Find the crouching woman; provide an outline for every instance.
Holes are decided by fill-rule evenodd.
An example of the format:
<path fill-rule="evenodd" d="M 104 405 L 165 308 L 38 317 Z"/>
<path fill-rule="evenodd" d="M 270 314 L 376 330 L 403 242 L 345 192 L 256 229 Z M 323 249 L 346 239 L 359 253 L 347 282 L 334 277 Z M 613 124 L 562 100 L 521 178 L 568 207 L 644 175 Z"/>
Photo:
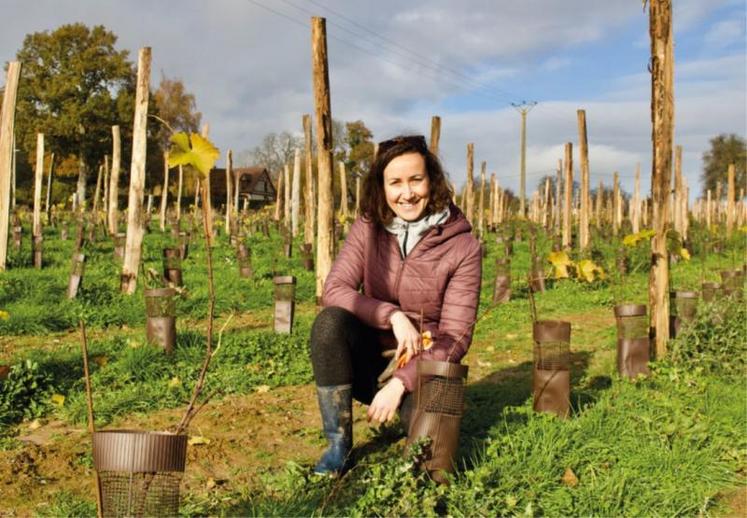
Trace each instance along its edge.
<path fill-rule="evenodd" d="M 400 410 L 401 418 L 406 421 L 416 380 L 416 358 L 459 362 L 469 348 L 478 304 L 481 278 L 481 247 L 464 215 L 451 201 L 452 193 L 438 158 L 430 152 L 423 136 L 402 136 L 380 143 L 377 155 L 364 182 L 360 217 L 354 222 L 325 282 L 322 303 L 324 308 L 316 318 L 311 333 L 311 355 L 324 433 L 330 445 L 314 469 L 316 473 L 337 474 L 345 469 L 352 446 L 352 398 L 368 405 L 368 421 L 387 422 Z M 390 362 L 390 350 L 402 365 L 380 389 L 378 379 Z M 424 346 L 423 337 L 428 331 L 431 339 Z"/>

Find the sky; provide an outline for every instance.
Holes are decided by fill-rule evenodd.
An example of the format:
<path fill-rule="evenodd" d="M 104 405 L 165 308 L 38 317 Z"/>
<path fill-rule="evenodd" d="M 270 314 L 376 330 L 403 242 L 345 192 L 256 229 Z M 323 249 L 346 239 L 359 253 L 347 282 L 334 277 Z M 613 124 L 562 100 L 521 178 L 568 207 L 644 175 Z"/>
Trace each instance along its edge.
<path fill-rule="evenodd" d="M 591 185 L 611 184 L 614 171 L 619 172 L 623 188 L 632 193 L 635 168 L 640 163 L 643 192 L 650 188 L 651 143 L 648 15 L 640 0 L 383 0 L 371 1 L 317 0 L 128 0 L 2 0 L 0 8 L 6 21 L 0 35 L 0 63 L 12 60 L 28 32 L 50 31 L 66 23 L 101 24 L 118 35 L 117 48 L 128 49 L 135 63 L 139 47 L 151 46 L 153 59 L 151 83 L 155 89 L 162 75 L 183 80 L 209 125 L 211 138 L 222 151 L 233 149 L 235 157 L 259 144 L 266 133 L 286 131 L 302 135 L 302 114 L 314 112 L 311 75 L 310 16 L 324 16 L 327 26 L 332 116 L 343 121 L 363 120 L 379 141 L 407 132 L 429 135 L 431 115 L 442 117 L 440 155 L 452 180 L 459 186 L 466 179 L 466 146 L 474 142 L 476 173 L 484 160 L 503 186 L 519 191 L 520 116 L 511 103 L 537 101 L 527 117 L 527 190 L 530 195 L 543 175 L 554 173 L 566 142 L 574 143 L 575 178 L 579 176 L 577 109 L 586 109 Z M 709 139 L 720 133 L 747 134 L 747 65 L 745 27 L 747 14 L 744 0 L 674 0 L 675 48 L 675 144 L 683 145 L 683 173 L 691 188 L 691 199 L 699 195 L 703 153 L 709 148 Z"/>

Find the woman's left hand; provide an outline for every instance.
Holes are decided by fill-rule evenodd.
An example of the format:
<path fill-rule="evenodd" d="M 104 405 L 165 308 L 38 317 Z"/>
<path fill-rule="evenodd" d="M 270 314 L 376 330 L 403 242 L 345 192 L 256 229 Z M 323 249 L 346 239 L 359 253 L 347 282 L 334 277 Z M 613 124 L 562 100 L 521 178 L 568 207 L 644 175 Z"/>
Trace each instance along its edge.
<path fill-rule="evenodd" d="M 392 420 L 398 408 L 405 389 L 403 382 L 397 378 L 392 378 L 384 387 L 377 392 L 372 402 L 367 411 L 368 421 L 377 421 L 381 423 L 387 422 Z"/>

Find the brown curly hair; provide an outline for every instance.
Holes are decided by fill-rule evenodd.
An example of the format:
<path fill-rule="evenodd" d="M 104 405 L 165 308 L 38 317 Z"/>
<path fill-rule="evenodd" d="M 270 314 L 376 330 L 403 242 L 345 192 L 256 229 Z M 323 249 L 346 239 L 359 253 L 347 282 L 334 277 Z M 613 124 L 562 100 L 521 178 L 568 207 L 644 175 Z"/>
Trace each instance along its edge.
<path fill-rule="evenodd" d="M 424 137 L 419 135 L 401 135 L 383 142 L 379 144 L 377 153 L 370 170 L 364 178 L 362 188 L 361 203 L 361 212 L 363 217 L 382 226 L 387 226 L 391 222 L 395 215 L 387 203 L 384 190 L 384 171 L 388 164 L 396 157 L 410 153 L 417 153 L 423 156 L 430 186 L 429 197 L 424 214 L 431 214 L 442 210 L 451 203 L 453 192 L 438 157 L 429 150 Z"/>

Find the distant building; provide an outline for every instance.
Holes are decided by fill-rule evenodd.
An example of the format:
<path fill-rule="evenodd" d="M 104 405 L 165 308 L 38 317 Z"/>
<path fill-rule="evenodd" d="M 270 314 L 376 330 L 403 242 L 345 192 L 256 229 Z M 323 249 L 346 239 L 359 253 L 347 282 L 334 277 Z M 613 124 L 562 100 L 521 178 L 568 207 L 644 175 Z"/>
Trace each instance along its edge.
<path fill-rule="evenodd" d="M 239 209 L 243 208 L 245 199 L 249 199 L 249 208 L 258 208 L 275 201 L 276 197 L 276 189 L 266 168 L 260 166 L 256 167 L 233 168 L 232 186 L 234 189 L 237 181 L 239 186 Z M 215 168 L 210 171 L 212 207 L 219 207 L 226 204 L 226 168 Z"/>

